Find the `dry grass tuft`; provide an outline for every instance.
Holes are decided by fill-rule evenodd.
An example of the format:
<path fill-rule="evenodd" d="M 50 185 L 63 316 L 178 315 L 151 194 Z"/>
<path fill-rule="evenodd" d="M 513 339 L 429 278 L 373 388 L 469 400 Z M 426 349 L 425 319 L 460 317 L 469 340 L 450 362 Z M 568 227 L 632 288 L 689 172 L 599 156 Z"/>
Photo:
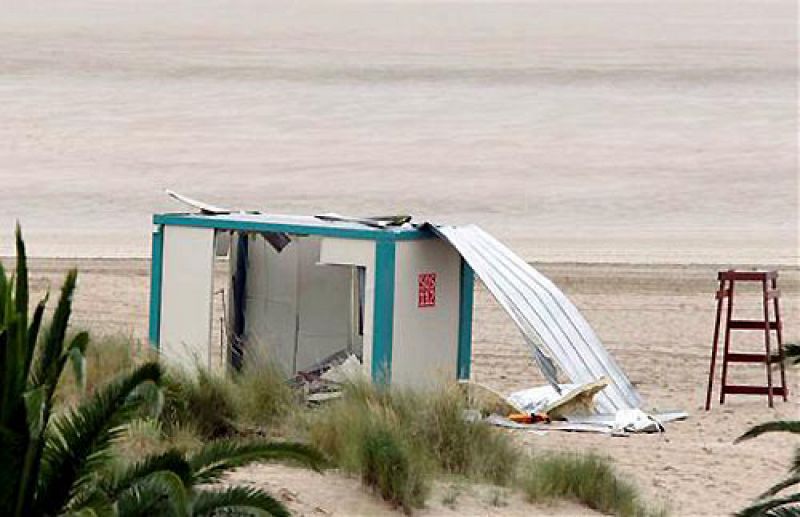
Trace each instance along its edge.
<path fill-rule="evenodd" d="M 235 399 L 239 420 L 246 425 L 264 428 L 280 426 L 299 408 L 296 395 L 286 381 L 286 375 L 276 366 L 272 362 L 265 360 L 255 360 L 247 364 L 242 371 L 233 376 Z"/>
<path fill-rule="evenodd" d="M 307 425 L 312 443 L 329 454 L 343 470 L 361 475 L 368 485 L 377 486 L 383 497 L 407 509 L 421 504 L 427 494 L 427 481 L 437 474 L 453 475 L 502 485 L 511 482 L 519 454 L 508 436 L 482 422 L 470 423 L 464 420 L 464 411 L 469 408 L 459 386 L 450 386 L 425 392 L 397 391 L 376 388 L 366 382 L 347 386 L 344 398 L 308 417 Z M 383 477 L 396 476 L 393 480 L 376 478 L 374 461 L 387 460 L 391 455 L 398 466 L 396 470 L 379 471 Z M 366 448 L 382 450 L 382 455 Z"/>
<path fill-rule="evenodd" d="M 378 388 L 367 382 L 348 385 L 342 398 L 316 410 L 303 408 L 280 371 L 267 362 L 259 360 L 243 371 L 226 377 L 200 369 L 195 375 L 171 369 L 164 386 L 164 407 L 158 419 L 146 418 L 133 422 L 115 448 L 121 461 L 136 459 L 144 452 L 158 452 L 174 446 L 183 451 L 195 449 L 210 439 L 250 432 L 273 436 L 280 427 L 293 438 L 306 437 L 344 471 L 360 477 L 365 484 L 408 513 L 424 505 L 432 479 L 439 475 L 454 476 L 457 482 L 488 482 L 498 486 L 491 504 L 498 506 L 507 504 L 504 490 L 520 489 L 532 503 L 567 498 L 599 511 L 624 517 L 663 516 L 667 512 L 646 507 L 634 485 L 618 478 L 610 462 L 596 455 L 546 454 L 530 457 L 516 446 L 509 434 L 481 422 L 468 423 L 464 417 L 470 406 L 459 385 L 448 385 L 422 392 Z M 87 354 L 85 391 L 89 391 L 152 355 L 148 347 L 127 336 L 93 338 Z M 59 404 L 75 403 L 84 393 L 71 376 L 65 376 L 58 390 Z M 458 495 L 455 491 L 444 498 L 454 506 Z"/>
<path fill-rule="evenodd" d="M 235 385 L 227 378 L 199 369 L 194 375 L 172 369 L 169 374 L 164 385 L 165 393 L 165 403 L 161 417 L 166 433 L 171 436 L 177 429 L 188 427 L 195 430 L 198 435 L 205 439 L 219 438 L 236 434 L 238 413 L 235 401 L 236 397 Z"/>
<path fill-rule="evenodd" d="M 636 487 L 632 484 L 619 478 L 609 460 L 593 454 L 583 455 L 568 453 L 549 453 L 532 458 L 522 470 L 518 482 L 529 502 L 540 502 L 558 499 L 571 499 L 604 513 L 625 517 L 663 516 L 666 512 L 662 510 L 653 510 L 644 505 Z"/>

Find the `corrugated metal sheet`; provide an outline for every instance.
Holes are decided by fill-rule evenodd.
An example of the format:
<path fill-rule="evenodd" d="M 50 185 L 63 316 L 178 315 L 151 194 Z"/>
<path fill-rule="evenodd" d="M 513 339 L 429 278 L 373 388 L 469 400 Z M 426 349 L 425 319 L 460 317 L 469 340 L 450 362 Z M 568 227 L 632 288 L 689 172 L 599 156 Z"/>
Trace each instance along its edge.
<path fill-rule="evenodd" d="M 469 264 L 519 328 L 533 352 L 534 357 L 549 382 L 557 386 L 556 373 L 548 356 L 554 360 L 572 383 L 582 384 L 595 381 L 605 375 L 611 382 L 596 398 L 599 411 L 609 413 L 620 409 L 641 407 L 643 401 L 624 373 L 607 351 L 581 313 L 553 283 L 501 243 L 476 225 L 460 226 L 431 226 L 432 230 L 455 247 Z"/>

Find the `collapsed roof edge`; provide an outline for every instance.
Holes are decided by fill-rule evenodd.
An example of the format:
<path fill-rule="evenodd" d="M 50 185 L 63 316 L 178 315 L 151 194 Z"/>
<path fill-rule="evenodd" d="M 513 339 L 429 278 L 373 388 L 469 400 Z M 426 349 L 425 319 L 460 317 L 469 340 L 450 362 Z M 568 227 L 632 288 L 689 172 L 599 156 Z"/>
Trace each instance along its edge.
<path fill-rule="evenodd" d="M 548 382 L 557 385 L 556 373 L 550 360 L 551 356 L 572 383 L 583 384 L 593 382 L 605 375 L 610 381 L 610 385 L 596 396 L 597 408 L 600 412 L 614 412 L 621 409 L 640 408 L 643 404 L 642 398 L 625 374 L 603 345 L 589 324 L 576 307 L 555 284 L 477 225 L 455 226 L 438 226 L 428 223 L 427 227 L 457 250 L 516 324 L 533 353 L 534 358 Z"/>

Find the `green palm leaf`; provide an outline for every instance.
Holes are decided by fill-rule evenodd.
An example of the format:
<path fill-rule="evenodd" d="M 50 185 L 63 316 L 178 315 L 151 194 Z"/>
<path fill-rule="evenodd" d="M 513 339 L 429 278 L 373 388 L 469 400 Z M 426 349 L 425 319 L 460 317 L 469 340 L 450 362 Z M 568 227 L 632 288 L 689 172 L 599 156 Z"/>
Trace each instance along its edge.
<path fill-rule="evenodd" d="M 326 461 L 323 455 L 316 449 L 304 444 L 292 442 L 241 442 L 233 440 L 218 440 L 203 447 L 198 451 L 190 456 L 188 460 L 194 472 L 195 482 L 200 483 L 208 483 L 216 481 L 228 470 L 252 463 L 272 461 L 287 461 L 299 463 L 318 471 L 325 465 Z"/>
<path fill-rule="evenodd" d="M 89 334 L 86 332 L 79 332 L 73 339 L 64 354 L 64 361 L 69 361 L 73 368 L 73 373 L 77 384 L 82 390 L 85 386 L 85 354 L 89 341 Z"/>
<path fill-rule="evenodd" d="M 779 508 L 774 508 L 765 514 L 766 517 L 800 517 L 800 508 L 796 507 L 781 507 Z"/>
<path fill-rule="evenodd" d="M 6 313 L 6 308 L 9 298 L 9 285 L 8 280 L 5 269 L 0 262 L 0 325 L 2 325 L 2 322 Z"/>
<path fill-rule="evenodd" d="M 35 367 L 32 373 L 32 383 L 37 386 L 48 385 L 51 393 L 54 391 L 66 360 L 62 360 L 64 341 L 71 312 L 72 301 L 77 279 L 77 271 L 73 269 L 68 272 L 63 285 L 60 297 L 49 329 L 43 343 L 43 348 L 40 353 Z"/>
<path fill-rule="evenodd" d="M 800 364 L 800 344 L 786 344 L 784 348 L 786 360 L 794 364 Z"/>
<path fill-rule="evenodd" d="M 29 372 L 38 340 L 38 338 L 41 327 L 46 304 L 49 298 L 49 294 L 46 294 L 44 298 L 38 303 L 34 311 L 30 326 L 29 327 L 27 337 L 28 342 L 27 345 L 28 346 L 24 369 L 25 373 Z"/>
<path fill-rule="evenodd" d="M 288 517 L 290 513 L 283 504 L 262 490 L 251 487 L 234 486 L 218 490 L 207 490 L 199 491 L 195 497 L 192 507 L 192 515 L 197 516 L 208 516 L 221 514 L 238 515 L 265 515 L 279 517 Z"/>
<path fill-rule="evenodd" d="M 69 411 L 55 419 L 48 429 L 44 453 L 42 469 L 34 507 L 38 512 L 56 515 L 61 508 L 66 507 L 70 499 L 80 494 L 81 490 L 90 485 L 92 469 L 104 464 L 108 457 L 110 444 L 124 432 L 121 424 L 132 415 L 139 403 L 130 400 L 130 394 L 142 383 L 147 381 L 158 382 L 163 374 L 159 363 L 146 363 L 135 370 L 112 381 L 75 409 Z"/>
<path fill-rule="evenodd" d="M 791 473 L 800 475 L 800 447 L 796 447 L 789 470 Z"/>
<path fill-rule="evenodd" d="M 110 498 L 115 498 L 122 492 L 133 486 L 143 478 L 160 471 L 169 471 L 177 475 L 184 485 L 190 485 L 193 478 L 190 466 L 181 452 L 173 449 L 160 454 L 150 456 L 141 461 L 122 469 L 118 469 L 100 484 L 101 490 Z"/>
<path fill-rule="evenodd" d="M 32 436 L 40 436 L 43 430 L 45 422 L 44 422 L 46 406 L 46 392 L 43 386 L 29 391 L 25 392 L 24 397 L 29 433 Z"/>
<path fill-rule="evenodd" d="M 773 496 L 785 489 L 792 486 L 796 485 L 800 483 L 800 475 L 796 474 L 776 484 L 769 488 L 769 489 L 759 496 L 759 499 L 762 499 Z"/>
<path fill-rule="evenodd" d="M 800 502 L 800 493 L 795 493 L 785 497 L 775 498 L 769 500 L 756 503 L 748 507 L 736 514 L 739 517 L 757 517 L 762 516 L 777 515 L 775 512 L 779 507 Z"/>
<path fill-rule="evenodd" d="M 189 515 L 190 507 L 187 487 L 176 473 L 166 470 L 160 470 L 152 473 L 141 479 L 120 494 L 115 505 L 115 514 L 119 517 L 136 517 L 141 516 L 164 515 L 184 516 Z"/>
<path fill-rule="evenodd" d="M 16 275 L 15 298 L 15 305 L 16 313 L 22 317 L 23 326 L 27 326 L 28 306 L 29 299 L 28 286 L 28 275 L 27 260 L 24 242 L 22 238 L 21 228 L 18 222 L 15 230 L 16 244 Z"/>
<path fill-rule="evenodd" d="M 734 443 L 738 443 L 744 440 L 751 439 L 766 433 L 773 432 L 779 432 L 800 433 L 800 421 L 787 421 L 782 420 L 778 421 L 773 421 L 757 425 L 753 427 L 741 436 L 736 439 Z"/>

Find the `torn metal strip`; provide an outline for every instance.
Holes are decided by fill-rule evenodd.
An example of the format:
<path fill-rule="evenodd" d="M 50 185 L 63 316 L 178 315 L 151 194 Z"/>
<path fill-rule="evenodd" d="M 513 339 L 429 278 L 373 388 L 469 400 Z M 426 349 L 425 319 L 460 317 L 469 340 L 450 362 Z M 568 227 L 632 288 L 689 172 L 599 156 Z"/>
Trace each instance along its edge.
<path fill-rule="evenodd" d="M 520 329 L 544 375 L 551 384 L 557 385 L 554 371 L 547 358 L 551 356 L 572 383 L 586 384 L 605 376 L 609 379 L 610 385 L 596 396 L 597 406 L 601 412 L 614 412 L 621 409 L 642 407 L 643 400 L 624 373 L 607 351 L 580 312 L 552 282 L 498 241 L 475 225 L 459 227 L 430 225 L 434 232 L 457 249 Z"/>

